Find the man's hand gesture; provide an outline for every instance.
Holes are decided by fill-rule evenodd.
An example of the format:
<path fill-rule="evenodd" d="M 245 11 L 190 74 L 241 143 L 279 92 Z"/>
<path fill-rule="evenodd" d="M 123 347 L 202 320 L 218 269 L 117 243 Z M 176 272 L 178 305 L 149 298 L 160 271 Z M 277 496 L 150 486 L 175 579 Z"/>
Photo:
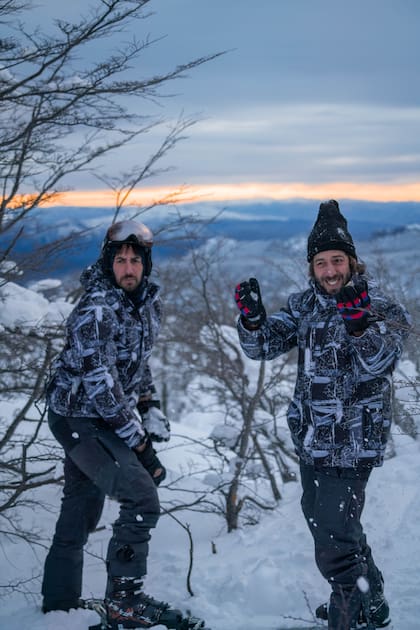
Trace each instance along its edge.
<path fill-rule="evenodd" d="M 235 300 L 242 316 L 242 322 L 246 328 L 254 329 L 259 328 L 266 318 L 266 312 L 262 303 L 261 294 L 258 281 L 254 278 L 250 278 L 249 281 L 244 281 L 237 285 L 235 289 Z"/>

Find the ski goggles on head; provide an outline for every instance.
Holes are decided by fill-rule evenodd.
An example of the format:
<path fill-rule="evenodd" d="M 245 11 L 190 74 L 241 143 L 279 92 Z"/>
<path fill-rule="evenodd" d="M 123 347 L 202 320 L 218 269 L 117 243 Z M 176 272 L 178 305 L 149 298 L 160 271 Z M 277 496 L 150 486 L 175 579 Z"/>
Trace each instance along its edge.
<path fill-rule="evenodd" d="M 111 244 L 133 243 L 144 247 L 151 248 L 153 244 L 153 233 L 148 227 L 141 223 L 131 220 L 125 220 L 113 224 L 109 227 L 104 240 L 104 246 Z"/>

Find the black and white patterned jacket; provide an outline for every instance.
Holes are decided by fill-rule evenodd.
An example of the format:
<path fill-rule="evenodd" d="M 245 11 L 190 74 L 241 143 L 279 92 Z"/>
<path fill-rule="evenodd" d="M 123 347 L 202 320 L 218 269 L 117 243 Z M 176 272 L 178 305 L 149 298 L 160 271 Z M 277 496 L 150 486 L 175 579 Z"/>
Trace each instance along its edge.
<path fill-rule="evenodd" d="M 402 343 L 408 333 L 411 318 L 401 305 L 379 291 L 369 282 L 369 292 L 373 313 L 378 314 L 378 321 L 370 325 L 361 337 L 349 336 L 338 312 L 334 297 L 322 292 L 315 281 L 311 281 L 309 290 L 290 295 L 287 307 L 270 316 L 257 331 L 247 331 L 239 320 L 238 329 L 241 346 L 248 357 L 258 360 L 273 359 L 297 346 L 298 350 L 297 380 L 293 397 L 288 410 L 288 423 L 296 451 L 302 461 L 309 464 L 336 467 L 349 467 L 380 466 L 383 462 L 385 448 L 391 425 L 392 372 L 402 352 Z"/>
<path fill-rule="evenodd" d="M 103 273 L 101 265 L 98 261 L 82 273 L 81 282 L 85 292 L 68 318 L 66 343 L 53 368 L 54 372 L 47 389 L 47 399 L 50 409 L 57 414 L 68 417 L 91 417 L 104 419 L 130 447 L 136 446 L 144 437 L 144 430 L 136 406 L 140 396 L 153 390 L 152 377 L 148 362 L 159 330 L 161 318 L 161 305 L 158 286 L 146 281 L 139 306 L 135 306 L 124 290 L 113 285 Z"/>

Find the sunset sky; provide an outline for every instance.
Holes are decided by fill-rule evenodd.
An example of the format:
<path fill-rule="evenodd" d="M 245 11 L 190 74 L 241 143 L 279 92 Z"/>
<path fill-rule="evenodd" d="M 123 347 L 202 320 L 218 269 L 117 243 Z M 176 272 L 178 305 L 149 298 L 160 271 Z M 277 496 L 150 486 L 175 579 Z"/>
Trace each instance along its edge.
<path fill-rule="evenodd" d="M 146 114 L 158 114 L 172 121 L 182 114 L 200 120 L 188 130 L 188 135 L 161 163 L 163 171 L 133 196 L 147 204 L 183 187 L 184 199 L 218 200 L 311 198 L 320 199 L 333 197 L 382 201 L 420 201 L 420 3 L 415 0 L 211 0 L 154 0 L 146 7 L 155 14 L 138 23 L 138 37 L 162 38 L 146 52 L 133 72 L 144 76 L 168 70 L 172 66 L 209 53 L 227 50 L 225 55 L 191 72 L 189 76 L 166 87 L 164 99 L 157 105 L 141 102 Z M 140 136 L 138 144 L 126 149 L 107 166 L 109 173 L 116 174 L 115 165 L 122 170 L 143 162 L 158 146 L 168 127 L 163 126 Z M 61 203 L 77 205 L 112 205 L 112 194 L 101 192 L 98 180 L 89 173 L 68 182 L 75 194 L 61 199 Z M 66 7 L 50 0 L 42 0 L 34 15 L 54 17 Z M 71 5 L 73 16 L 93 3 L 76 0 Z"/>

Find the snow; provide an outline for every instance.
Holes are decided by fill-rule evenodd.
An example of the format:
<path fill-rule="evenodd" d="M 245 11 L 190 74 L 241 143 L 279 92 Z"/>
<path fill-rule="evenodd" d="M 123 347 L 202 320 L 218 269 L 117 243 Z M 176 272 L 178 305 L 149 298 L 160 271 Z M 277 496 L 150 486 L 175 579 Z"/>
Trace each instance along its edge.
<path fill-rule="evenodd" d="M 71 311 L 74 306 L 61 299 L 51 302 L 40 294 L 30 289 L 23 287 L 12 282 L 9 282 L 0 288 L 0 325 L 13 328 L 16 325 L 27 327 L 58 323 L 64 321 Z"/>
<path fill-rule="evenodd" d="M 241 630 L 250 627 L 256 630 L 271 630 L 290 627 L 307 627 L 313 620 L 313 610 L 328 597 L 329 588 L 318 573 L 313 560 L 312 541 L 300 510 L 300 489 L 298 483 L 290 482 L 282 488 L 283 498 L 275 511 L 263 515 L 260 523 L 228 534 L 219 516 L 192 512 L 176 513 L 178 519 L 189 525 L 194 542 L 194 560 L 191 581 L 194 597 L 189 596 L 186 585 L 189 545 L 186 532 L 169 515 L 163 515 L 153 535 L 150 547 L 149 568 L 146 590 L 151 594 L 205 619 L 211 630 Z M 387 595 L 391 604 L 394 630 L 418 630 L 418 563 L 420 548 L 420 486 L 418 482 L 420 475 L 419 444 L 404 435 L 394 435 L 398 456 L 385 462 L 384 467 L 373 472 L 368 488 L 364 519 L 365 528 L 377 562 L 385 575 Z M 97 614 L 91 611 L 54 612 L 44 615 L 39 611 L 41 600 L 39 594 L 42 566 L 46 550 L 35 552 L 24 543 L 11 544 L 6 541 L 3 546 L 2 581 L 24 579 L 37 575 L 32 595 L 16 593 L 2 600 L 0 628 L 10 630 L 86 630 L 89 624 L 97 623 Z M 104 555 L 112 521 L 117 512 L 117 506 L 108 500 L 100 525 L 106 528 L 91 536 L 85 557 L 84 596 L 102 596 L 105 579 L 105 568 L 98 556 Z M 169 467 L 169 478 L 175 477 L 189 456 L 189 446 L 180 437 L 174 436 L 172 444 L 161 448 L 160 458 Z M 60 488 L 47 489 L 49 504 L 53 506 L 53 512 L 33 515 L 36 522 L 47 534 L 52 535 L 60 498 Z M 200 440 L 200 431 L 185 427 L 185 433 Z M 163 488 L 160 492 L 163 503 L 168 499 L 168 491 Z"/>
<path fill-rule="evenodd" d="M 61 286 L 61 281 L 57 279 L 44 279 L 30 284 L 28 288 L 35 292 L 41 292 L 52 290 L 57 288 Z"/>
<path fill-rule="evenodd" d="M 222 517 L 215 514 L 189 511 L 176 512 L 176 518 L 189 527 L 194 543 L 191 585 L 194 595 L 188 593 L 186 581 L 189 557 L 189 541 L 185 529 L 169 515 L 163 514 L 152 536 L 146 592 L 203 618 L 212 630 L 269 630 L 314 626 L 313 610 L 328 597 L 329 588 L 318 572 L 314 562 L 312 540 L 300 509 L 300 486 L 296 481 L 281 486 L 282 499 L 274 510 L 263 513 L 259 524 L 228 533 Z M 418 630 L 419 620 L 420 498 L 420 468 L 419 443 L 394 429 L 394 440 L 397 456 L 386 461 L 384 467 L 373 471 L 368 487 L 363 523 L 376 561 L 384 574 L 393 620 L 392 630 Z M 42 569 L 48 546 L 30 546 L 22 540 L 3 539 L 1 547 L 2 585 L 17 584 L 11 593 L 5 589 L 1 600 L 0 630 L 87 630 L 88 626 L 99 621 L 95 612 L 80 610 L 42 614 L 40 610 Z M 188 413 L 177 425 L 170 444 L 157 447 L 162 461 L 168 469 L 168 478 L 160 492 L 163 507 L 173 500 L 174 492 L 165 488 L 167 483 L 185 473 L 185 468 L 200 460 L 192 445 L 203 443 L 221 420 L 215 413 L 213 427 L 209 423 L 209 415 Z M 42 321 L 47 317 L 60 320 L 71 307 L 62 301 L 51 302 L 37 293 L 10 283 L 1 289 L 0 322 L 6 325 Z M 107 500 L 98 533 L 92 534 L 85 553 L 84 597 L 102 596 L 105 584 L 104 558 L 112 522 L 117 513 L 117 505 L 111 500 Z M 34 531 L 40 531 L 40 540 L 51 540 L 60 503 L 61 487 L 46 486 L 33 491 L 33 498 L 50 509 L 28 510 L 22 516 Z M 211 480 L 190 475 L 185 482 L 189 488 L 198 488 Z M 13 404 L 2 400 L 0 416 L 13 416 Z M 402 368 L 409 373 L 411 363 L 402 363 Z"/>

